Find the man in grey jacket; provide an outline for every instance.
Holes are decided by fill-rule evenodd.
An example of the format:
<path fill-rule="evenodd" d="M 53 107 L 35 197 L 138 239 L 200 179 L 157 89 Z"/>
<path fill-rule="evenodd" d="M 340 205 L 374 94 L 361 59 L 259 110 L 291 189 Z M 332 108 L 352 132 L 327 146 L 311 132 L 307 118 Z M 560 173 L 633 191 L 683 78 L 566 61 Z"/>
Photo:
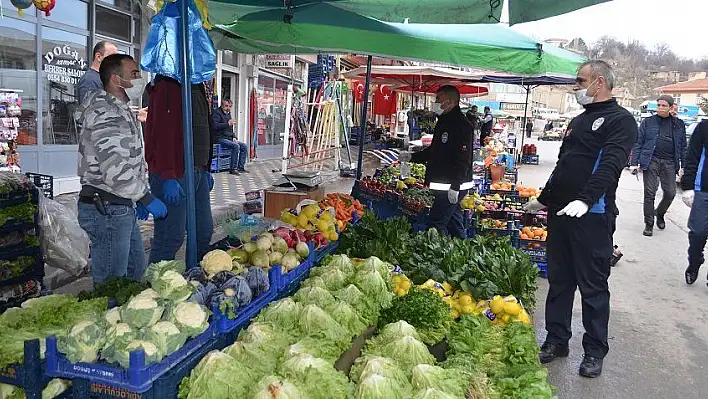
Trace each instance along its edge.
<path fill-rule="evenodd" d="M 671 115 L 671 110 L 674 103 L 673 96 L 663 95 L 657 99 L 657 114 L 643 120 L 639 128 L 639 133 L 637 141 L 632 150 L 630 164 L 630 168 L 633 172 L 640 168 L 643 172 L 644 192 L 644 203 L 643 207 L 645 227 L 643 236 L 652 236 L 655 217 L 657 227 L 662 230 L 665 228 L 665 215 L 676 194 L 676 176 L 684 163 L 686 148 L 686 140 L 685 125 L 676 117 Z M 654 208 L 656 192 L 660 185 L 664 196 L 658 206 Z"/>

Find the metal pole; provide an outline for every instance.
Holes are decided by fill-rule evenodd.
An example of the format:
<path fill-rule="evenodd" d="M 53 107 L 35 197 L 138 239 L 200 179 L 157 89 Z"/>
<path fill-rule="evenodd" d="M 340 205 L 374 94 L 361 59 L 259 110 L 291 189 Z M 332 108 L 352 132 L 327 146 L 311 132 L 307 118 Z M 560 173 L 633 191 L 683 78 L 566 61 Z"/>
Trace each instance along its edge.
<path fill-rule="evenodd" d="M 366 133 L 367 119 L 367 111 L 371 77 L 372 60 L 372 56 L 370 54 L 367 59 L 367 70 L 363 104 L 361 126 L 361 130 L 359 136 L 359 150 L 357 168 L 356 176 L 356 180 L 360 180 L 362 176 L 363 162 L 364 141 L 364 137 Z"/>
<path fill-rule="evenodd" d="M 524 113 L 523 124 L 521 130 L 521 149 L 523 149 L 524 141 L 526 133 L 527 115 L 528 101 L 529 99 L 530 87 L 528 84 L 526 87 L 526 98 L 525 102 Z M 517 155 L 519 154 L 518 152 Z"/>
<path fill-rule="evenodd" d="M 281 174 L 286 174 L 288 170 L 288 157 L 291 144 L 290 140 L 291 122 L 293 99 L 293 85 L 289 84 L 287 88 L 285 116 L 285 131 L 283 135 L 283 149 L 282 153 Z"/>
<path fill-rule="evenodd" d="M 186 215 L 187 244 L 186 251 L 186 263 L 188 268 L 196 267 L 198 263 L 197 254 L 196 225 L 195 198 L 195 184 L 193 150 L 192 117 L 191 88 L 190 76 L 191 72 L 188 57 L 190 53 L 188 36 L 189 38 L 188 21 L 188 4 L 187 0 L 179 0 L 180 9 L 179 28 L 180 33 L 179 35 L 181 55 L 181 69 L 183 73 L 182 90 L 182 113 L 184 152 L 184 169 L 185 185 L 184 189 L 186 197 L 187 210 Z"/>

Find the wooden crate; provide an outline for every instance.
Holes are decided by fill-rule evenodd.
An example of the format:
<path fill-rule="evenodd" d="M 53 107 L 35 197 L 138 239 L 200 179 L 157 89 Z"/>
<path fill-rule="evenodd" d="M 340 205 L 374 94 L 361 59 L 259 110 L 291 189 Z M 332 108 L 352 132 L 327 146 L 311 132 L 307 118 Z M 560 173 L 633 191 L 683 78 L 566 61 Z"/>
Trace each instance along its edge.
<path fill-rule="evenodd" d="M 279 219 L 283 209 L 296 207 L 299 202 L 305 199 L 311 199 L 317 201 L 324 199 L 324 188 L 320 186 L 309 191 L 278 191 L 273 188 L 264 190 L 264 217 Z"/>

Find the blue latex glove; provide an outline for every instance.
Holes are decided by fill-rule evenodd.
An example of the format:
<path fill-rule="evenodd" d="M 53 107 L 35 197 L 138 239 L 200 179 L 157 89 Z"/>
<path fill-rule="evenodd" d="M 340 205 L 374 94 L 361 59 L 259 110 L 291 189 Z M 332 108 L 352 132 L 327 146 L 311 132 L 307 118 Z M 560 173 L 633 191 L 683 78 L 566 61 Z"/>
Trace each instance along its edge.
<path fill-rule="evenodd" d="M 163 196 L 166 203 L 173 205 L 179 203 L 180 199 L 185 196 L 183 189 L 180 184 L 176 179 L 168 179 L 163 184 Z"/>
<path fill-rule="evenodd" d="M 163 218 L 167 216 L 167 207 L 160 199 L 154 198 L 146 208 L 149 213 L 152 214 L 155 219 Z"/>
<path fill-rule="evenodd" d="M 214 185 L 214 179 L 212 174 L 208 172 L 207 171 L 207 175 L 209 191 L 210 193 L 213 189 Z"/>
<path fill-rule="evenodd" d="M 148 220 L 149 216 L 149 211 L 140 203 L 138 203 L 136 207 L 136 215 L 137 219 L 142 220 Z"/>

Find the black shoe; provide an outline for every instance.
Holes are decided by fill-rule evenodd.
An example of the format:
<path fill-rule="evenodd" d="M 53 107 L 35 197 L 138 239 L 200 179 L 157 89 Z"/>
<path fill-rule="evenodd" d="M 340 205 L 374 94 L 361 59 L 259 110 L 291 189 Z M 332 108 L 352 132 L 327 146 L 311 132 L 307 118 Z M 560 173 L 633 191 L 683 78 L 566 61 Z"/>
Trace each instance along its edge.
<path fill-rule="evenodd" d="M 238 172 L 243 173 L 251 173 L 247 170 L 243 169 L 238 169 Z"/>
<path fill-rule="evenodd" d="M 664 230 L 666 226 L 664 215 L 661 215 L 657 214 L 656 217 L 656 223 L 657 227 L 661 230 Z"/>
<path fill-rule="evenodd" d="M 696 270 L 695 272 L 687 269 L 685 272 L 685 279 L 687 284 L 690 285 L 694 283 L 697 279 L 698 277 L 698 273 Z"/>
<path fill-rule="evenodd" d="M 584 377 L 591 378 L 595 378 L 601 375 L 602 371 L 603 364 L 603 360 L 604 359 L 585 355 L 581 364 L 579 368 L 579 374 Z"/>
<path fill-rule="evenodd" d="M 234 175 L 240 175 L 239 171 L 235 169 L 232 170 L 231 171 L 230 169 L 229 174 Z"/>
<path fill-rule="evenodd" d="M 562 357 L 567 357 L 569 354 L 569 347 L 555 344 L 548 343 L 544 343 L 541 347 L 539 355 L 539 359 L 542 364 L 550 363 L 557 358 Z"/>
<path fill-rule="evenodd" d="M 651 237 L 653 234 L 653 226 L 651 225 L 645 225 L 645 230 L 644 228 L 643 234 L 644 236 Z"/>

